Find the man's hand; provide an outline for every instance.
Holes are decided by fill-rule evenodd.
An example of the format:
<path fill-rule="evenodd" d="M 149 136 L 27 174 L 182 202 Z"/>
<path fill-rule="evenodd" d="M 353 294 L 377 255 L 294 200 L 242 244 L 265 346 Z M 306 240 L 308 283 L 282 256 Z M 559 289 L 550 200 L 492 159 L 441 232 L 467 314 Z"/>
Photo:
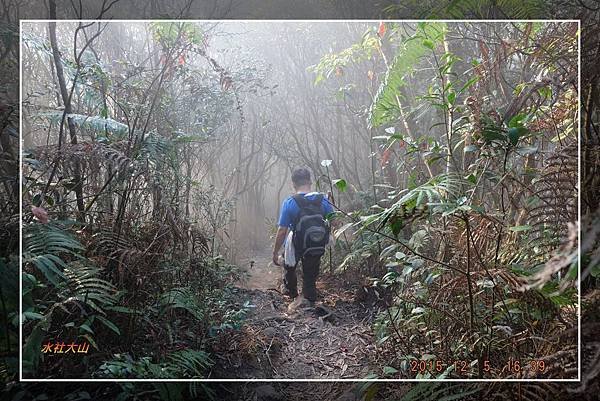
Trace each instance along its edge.
<path fill-rule="evenodd" d="M 273 253 L 272 260 L 273 262 L 276 266 L 280 266 L 279 261 L 279 255 L 277 253 Z"/>

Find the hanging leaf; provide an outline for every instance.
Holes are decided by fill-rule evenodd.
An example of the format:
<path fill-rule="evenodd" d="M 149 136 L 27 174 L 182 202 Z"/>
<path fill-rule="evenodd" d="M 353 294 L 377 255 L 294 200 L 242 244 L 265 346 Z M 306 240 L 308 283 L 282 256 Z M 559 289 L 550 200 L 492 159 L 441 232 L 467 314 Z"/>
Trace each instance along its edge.
<path fill-rule="evenodd" d="M 345 180 L 343 179 L 334 179 L 336 180 L 332 180 L 333 185 L 335 185 L 338 189 L 340 192 L 344 192 L 347 188 L 347 184 Z"/>
<path fill-rule="evenodd" d="M 449 92 L 451 93 L 448 93 L 447 97 L 448 103 L 453 106 L 456 98 L 456 93 L 454 92 Z"/>
<path fill-rule="evenodd" d="M 398 372 L 398 370 L 393 367 L 389 366 L 385 366 L 383 369 L 383 373 L 386 375 L 392 375 Z"/>
<path fill-rule="evenodd" d="M 433 50 L 435 46 L 432 40 L 428 39 L 424 39 L 422 42 L 423 46 L 427 47 L 429 49 Z"/>
<path fill-rule="evenodd" d="M 381 167 L 383 167 L 388 164 L 390 156 L 391 156 L 391 150 L 388 148 L 384 150 L 381 160 Z"/>
<path fill-rule="evenodd" d="M 509 230 L 515 232 L 529 231 L 532 227 L 529 225 L 519 225 L 521 226 L 517 226 L 509 227 Z"/>
<path fill-rule="evenodd" d="M 520 138 L 526 135 L 529 131 L 524 127 L 513 127 L 515 128 L 510 128 L 508 131 L 508 137 L 510 141 L 510 142 L 513 146 L 517 144 Z"/>
<path fill-rule="evenodd" d="M 383 38 L 386 32 L 386 27 L 384 22 L 382 20 L 379 24 L 378 30 L 377 33 L 380 38 Z"/>

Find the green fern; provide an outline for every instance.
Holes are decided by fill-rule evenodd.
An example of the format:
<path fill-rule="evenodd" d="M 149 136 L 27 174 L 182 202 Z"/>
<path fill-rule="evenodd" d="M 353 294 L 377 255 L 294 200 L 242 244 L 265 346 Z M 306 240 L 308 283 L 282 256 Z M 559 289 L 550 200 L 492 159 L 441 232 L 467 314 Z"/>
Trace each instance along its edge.
<path fill-rule="evenodd" d="M 108 378 L 138 378 L 161 379 L 184 378 L 202 378 L 206 369 L 212 366 L 213 362 L 206 352 L 189 349 L 174 352 L 168 355 L 166 359 L 160 363 L 153 363 L 149 357 L 145 357 L 135 360 L 128 354 L 125 355 L 117 354 L 113 360 L 107 361 L 101 365 L 94 375 L 95 377 Z"/>
<path fill-rule="evenodd" d="M 413 220 L 416 215 L 416 210 L 422 210 L 429 206 L 435 206 L 432 212 L 445 212 L 454 205 L 459 203 L 459 195 L 468 183 L 458 175 L 453 173 L 442 174 L 433 178 L 424 184 L 412 189 L 398 193 L 393 192 L 388 196 L 388 200 L 392 200 L 400 196 L 397 200 L 380 212 L 370 216 L 366 216 L 363 223 L 368 224 L 376 224 L 379 228 L 383 228 L 386 224 L 390 223 L 391 230 L 396 234 L 403 225 L 409 220 Z"/>
<path fill-rule="evenodd" d="M 190 288 L 185 287 L 181 288 L 174 288 L 164 293 L 160 296 L 159 301 L 161 308 L 161 314 L 163 314 L 170 310 L 176 309 L 186 311 L 198 320 L 202 320 L 204 317 L 203 310 L 204 312 L 204 306 L 198 298 L 192 291 Z"/>
<path fill-rule="evenodd" d="M 38 282 L 35 276 L 23 271 L 24 292 L 23 303 L 24 316 L 37 321 L 27 336 L 23 352 L 23 364 L 25 373 L 34 375 L 39 367 L 41 343 L 50 328 L 54 311 L 59 309 L 74 315 L 78 310 L 87 315 L 86 322 L 90 334 L 92 333 L 89 324 L 96 320 L 116 333 L 120 334 L 118 327 L 106 317 L 105 308 L 113 305 L 117 302 L 116 289 L 112 284 L 100 278 L 100 271 L 80 253 L 84 248 L 80 242 L 69 233 L 65 222 L 54 222 L 47 224 L 32 223 L 25 227 L 23 261 L 25 268 L 34 267 L 43 275 L 52 286 L 51 290 L 55 292 L 54 301 L 49 304 L 38 303 L 33 295 L 39 289 L 47 286 Z M 78 306 L 73 312 L 66 307 L 74 304 Z M 95 341 L 88 334 L 86 338 L 94 345 Z M 75 322 L 79 319 L 75 317 L 71 327 L 76 327 Z"/>
<path fill-rule="evenodd" d="M 114 305 L 117 300 L 115 296 L 116 292 L 116 288 L 110 283 L 99 278 L 100 273 L 97 267 L 77 261 L 69 263 L 67 267 L 64 271 L 65 281 L 59 288 L 59 297 L 67 301 L 78 301 L 82 304 L 87 305 L 100 314 L 105 314 L 103 307 Z"/>
<path fill-rule="evenodd" d="M 117 258 L 126 252 L 135 249 L 130 238 L 128 238 L 115 232 L 111 229 L 100 229 L 97 233 L 92 236 L 92 243 L 90 248 L 94 250 L 96 254 L 108 256 L 112 258 Z"/>
<path fill-rule="evenodd" d="M 430 383 L 419 383 L 413 386 L 401 399 L 401 401 L 452 401 L 468 399 L 472 395 L 482 390 L 477 384 L 463 384 L 453 385 L 455 384 L 428 382 Z"/>
<path fill-rule="evenodd" d="M 402 96 L 400 90 L 405 85 L 407 76 L 413 72 L 415 67 L 423 56 L 425 56 L 430 49 L 442 40 L 445 29 L 445 24 L 441 23 L 420 23 L 415 35 L 404 41 L 401 48 L 390 66 L 370 108 L 369 115 L 369 122 L 374 128 L 395 120 L 400 114 L 399 100 Z"/>
<path fill-rule="evenodd" d="M 189 349 L 178 351 L 169 355 L 168 358 L 169 362 L 168 369 L 174 377 L 178 377 L 195 378 L 202 377 L 203 371 L 212 365 L 213 362 L 206 352 Z"/>
<path fill-rule="evenodd" d="M 162 162 L 168 157 L 172 156 L 175 148 L 175 145 L 173 141 L 161 136 L 154 132 L 150 132 L 143 140 L 139 153 L 139 160 L 146 160 L 146 159 L 155 164 Z"/>
<path fill-rule="evenodd" d="M 540 0 L 501 0 L 497 1 L 485 0 L 450 0 L 452 1 L 442 3 L 431 12 L 430 18 L 453 18 L 457 19 L 464 18 L 487 18 L 500 17 L 516 19 L 527 19 L 538 18 L 544 15 L 544 2 Z"/>
<path fill-rule="evenodd" d="M 70 233 L 60 226 L 60 221 L 47 224 L 39 224 L 35 223 L 27 225 L 24 230 L 23 241 L 24 241 L 23 260 L 24 266 L 33 265 L 45 276 L 48 281 L 54 285 L 58 285 L 59 281 L 64 280 L 63 270 L 68 267 L 66 263 L 60 256 L 67 255 L 71 257 L 78 257 L 78 253 L 85 249 Z"/>

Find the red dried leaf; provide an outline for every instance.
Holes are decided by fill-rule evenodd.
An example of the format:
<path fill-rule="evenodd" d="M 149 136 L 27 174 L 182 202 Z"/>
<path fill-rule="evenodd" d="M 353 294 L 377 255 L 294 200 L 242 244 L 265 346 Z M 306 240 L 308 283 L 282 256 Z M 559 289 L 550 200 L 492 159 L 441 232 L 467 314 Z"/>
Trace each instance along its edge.
<path fill-rule="evenodd" d="M 391 152 L 389 148 L 388 148 L 384 150 L 381 160 L 381 165 L 382 167 L 388 164 L 390 156 L 391 156 Z"/>
<path fill-rule="evenodd" d="M 386 30 L 386 27 L 384 22 L 382 20 L 379 24 L 379 25 L 377 33 L 380 38 L 383 38 L 385 34 Z"/>

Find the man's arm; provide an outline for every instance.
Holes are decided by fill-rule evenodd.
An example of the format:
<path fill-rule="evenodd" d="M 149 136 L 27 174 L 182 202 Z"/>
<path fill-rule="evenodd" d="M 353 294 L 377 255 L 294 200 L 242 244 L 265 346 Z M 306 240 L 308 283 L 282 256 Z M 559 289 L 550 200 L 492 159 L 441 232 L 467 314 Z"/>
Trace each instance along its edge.
<path fill-rule="evenodd" d="M 275 240 L 273 251 L 273 255 L 272 259 L 275 265 L 279 266 L 278 258 L 280 249 L 284 242 L 290 226 L 292 219 L 290 213 L 290 205 L 289 198 L 283 202 L 281 209 L 278 224 L 278 228 Z"/>
<path fill-rule="evenodd" d="M 288 232 L 288 228 L 284 226 L 279 226 L 276 235 L 275 242 L 273 250 L 273 254 L 272 259 L 274 264 L 278 266 L 279 266 L 279 263 L 278 258 L 280 249 L 283 244 Z"/>

